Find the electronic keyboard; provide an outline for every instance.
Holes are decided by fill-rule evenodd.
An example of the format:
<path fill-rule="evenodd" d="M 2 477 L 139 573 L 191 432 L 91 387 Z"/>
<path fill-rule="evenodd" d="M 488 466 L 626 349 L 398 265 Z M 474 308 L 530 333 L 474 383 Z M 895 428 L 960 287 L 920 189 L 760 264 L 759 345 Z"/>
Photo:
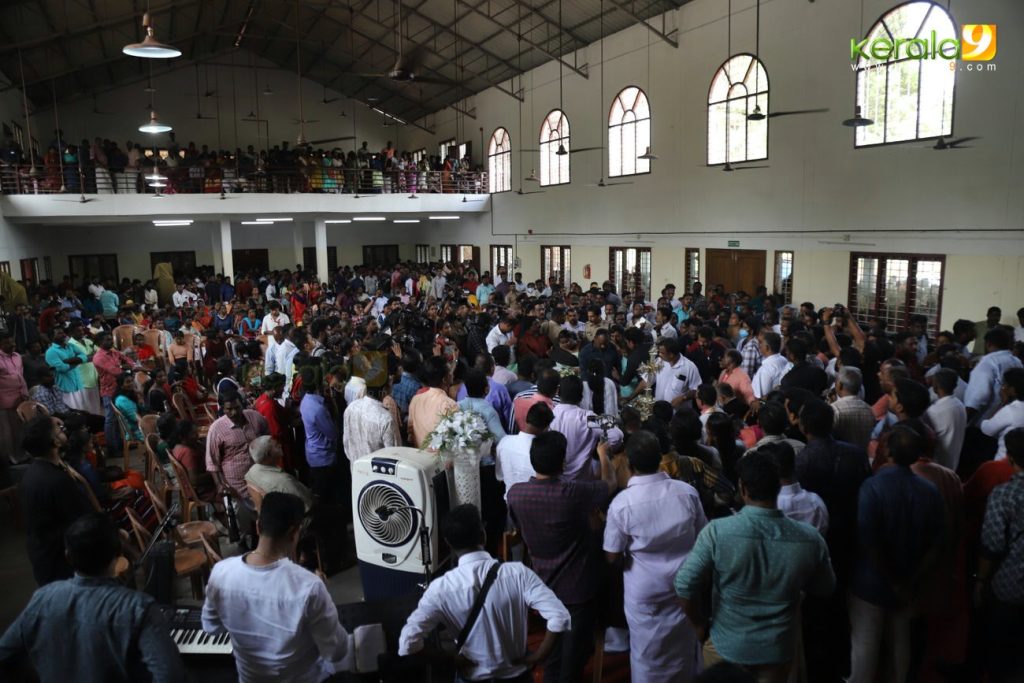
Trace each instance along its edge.
<path fill-rule="evenodd" d="M 177 608 L 164 606 L 160 608 L 170 624 L 170 635 L 181 655 L 231 655 L 233 650 L 229 634 L 225 633 L 217 635 L 208 634 L 202 628 L 200 608 Z"/>

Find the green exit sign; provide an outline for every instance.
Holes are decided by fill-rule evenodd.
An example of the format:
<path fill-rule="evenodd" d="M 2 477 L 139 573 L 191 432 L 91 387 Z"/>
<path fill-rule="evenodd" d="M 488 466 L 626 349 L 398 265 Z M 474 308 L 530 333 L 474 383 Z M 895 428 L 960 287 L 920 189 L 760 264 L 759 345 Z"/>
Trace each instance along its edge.
<path fill-rule="evenodd" d="M 738 240 L 729 240 L 728 243 L 728 247 L 732 248 L 736 247 L 736 248 L 740 247 L 740 241 Z"/>

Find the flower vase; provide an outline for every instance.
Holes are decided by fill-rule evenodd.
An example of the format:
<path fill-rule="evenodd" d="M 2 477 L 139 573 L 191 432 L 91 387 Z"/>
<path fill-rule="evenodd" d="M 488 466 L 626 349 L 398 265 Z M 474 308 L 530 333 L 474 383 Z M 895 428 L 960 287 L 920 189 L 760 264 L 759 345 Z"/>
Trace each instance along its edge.
<path fill-rule="evenodd" d="M 480 461 L 483 454 L 489 452 L 490 441 L 481 444 L 479 448 L 454 451 L 448 451 L 442 452 L 442 458 L 448 472 L 449 487 L 452 505 L 472 504 L 481 510 Z"/>

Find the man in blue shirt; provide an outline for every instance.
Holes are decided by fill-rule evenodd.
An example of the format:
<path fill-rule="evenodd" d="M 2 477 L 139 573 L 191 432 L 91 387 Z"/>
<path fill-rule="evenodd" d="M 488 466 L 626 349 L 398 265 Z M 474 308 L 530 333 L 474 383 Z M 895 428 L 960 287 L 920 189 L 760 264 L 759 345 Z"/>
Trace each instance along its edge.
<path fill-rule="evenodd" d="M 337 464 L 337 453 L 339 441 L 339 430 L 325 404 L 324 397 L 319 393 L 320 384 L 314 369 L 307 366 L 300 371 L 303 395 L 300 405 L 300 412 L 306 436 L 305 450 L 307 463 L 309 467 L 309 482 L 311 490 L 325 503 L 338 503 L 341 486 Z"/>
<path fill-rule="evenodd" d="M 4 680 L 24 680 L 6 668 L 28 657 L 42 681 L 73 681 L 85 683 L 124 682 L 146 680 L 162 683 L 184 681 L 185 673 L 180 656 L 170 636 L 170 628 L 152 597 L 144 593 L 124 587 L 114 578 L 121 558 L 121 541 L 116 527 L 103 513 L 91 512 L 74 521 L 65 534 L 66 555 L 75 572 L 75 578 L 53 582 L 36 591 L 28 605 L 0 640 L 0 677 Z"/>
<path fill-rule="evenodd" d="M 859 550 L 854 562 L 850 588 L 851 668 L 850 683 L 871 683 L 877 679 L 906 680 L 911 662 L 910 627 L 918 591 L 935 568 L 943 547 L 944 525 L 944 504 L 938 489 L 930 482 L 916 475 L 911 468 L 925 449 L 924 439 L 910 426 L 897 425 L 889 433 L 888 443 L 889 457 L 894 464 L 882 468 L 861 485 L 858 501 L 857 537 Z"/>

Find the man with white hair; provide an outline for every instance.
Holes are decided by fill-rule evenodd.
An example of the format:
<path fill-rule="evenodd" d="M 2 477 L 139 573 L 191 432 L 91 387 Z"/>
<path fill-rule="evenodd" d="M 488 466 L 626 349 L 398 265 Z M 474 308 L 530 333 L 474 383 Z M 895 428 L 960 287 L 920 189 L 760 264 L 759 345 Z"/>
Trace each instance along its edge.
<path fill-rule="evenodd" d="M 260 489 L 265 493 L 276 492 L 292 494 L 301 499 L 308 513 L 313 504 L 313 496 L 310 490 L 293 476 L 281 468 L 283 453 L 281 445 L 270 436 L 266 435 L 255 438 L 249 445 L 249 453 L 254 463 L 245 476 L 246 483 Z"/>
<path fill-rule="evenodd" d="M 858 368 L 844 365 L 836 376 L 835 387 L 838 398 L 832 405 L 835 418 L 832 432 L 836 439 L 854 444 L 866 450 L 876 423 L 871 407 L 858 397 L 862 386 L 862 374 Z"/>

